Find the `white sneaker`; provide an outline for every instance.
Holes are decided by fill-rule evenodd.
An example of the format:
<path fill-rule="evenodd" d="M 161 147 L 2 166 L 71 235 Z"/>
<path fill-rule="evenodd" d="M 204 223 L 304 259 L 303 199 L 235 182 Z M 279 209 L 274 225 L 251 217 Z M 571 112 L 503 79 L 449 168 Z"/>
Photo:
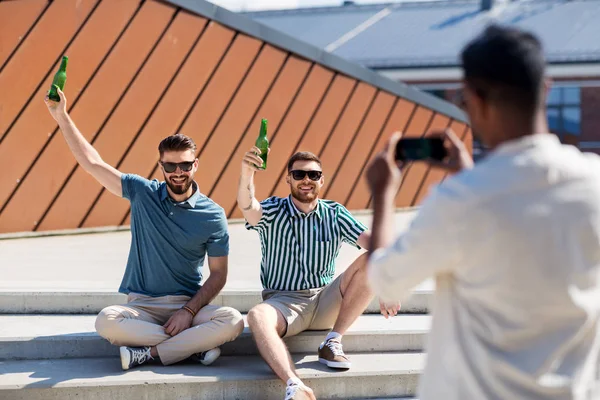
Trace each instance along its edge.
<path fill-rule="evenodd" d="M 310 400 L 315 397 L 311 397 L 312 390 L 304 385 L 294 384 L 286 387 L 286 396 L 284 400 Z"/>
<path fill-rule="evenodd" d="M 214 361 L 218 359 L 221 353 L 221 351 L 219 347 L 218 347 L 211 349 L 204 352 L 200 353 L 197 354 L 199 360 L 201 364 L 207 366 L 213 363 Z"/>

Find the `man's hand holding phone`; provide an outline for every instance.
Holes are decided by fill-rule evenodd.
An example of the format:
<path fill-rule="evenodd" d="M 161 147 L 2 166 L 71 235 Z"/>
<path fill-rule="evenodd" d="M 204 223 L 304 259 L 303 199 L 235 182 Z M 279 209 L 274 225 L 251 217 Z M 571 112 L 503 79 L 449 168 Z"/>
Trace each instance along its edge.
<path fill-rule="evenodd" d="M 401 133 L 397 132 L 392 135 L 382 151 L 378 153 L 370 164 L 367 170 L 366 176 L 369 187 L 374 197 L 390 197 L 393 201 L 400 186 L 401 180 L 401 173 L 400 168 L 402 163 L 395 158 L 397 143 L 401 140 Z"/>
<path fill-rule="evenodd" d="M 430 134 L 427 138 L 402 138 L 399 132 L 394 133 L 382 151 L 376 155 L 368 167 L 366 176 L 369 187 L 374 195 L 395 196 L 400 186 L 401 180 L 400 168 L 408 162 L 415 161 L 423 161 L 440 168 L 453 172 L 472 168 L 474 164 L 472 158 L 464 144 L 450 128 L 444 131 Z"/>
<path fill-rule="evenodd" d="M 474 163 L 471 155 L 464 144 L 451 129 L 447 129 L 442 133 L 440 133 L 444 140 L 444 146 L 447 153 L 446 158 L 440 161 L 431 161 L 432 165 L 448 170 L 450 172 L 458 172 L 464 169 L 473 169 Z"/>
<path fill-rule="evenodd" d="M 404 163 L 412 161 L 424 161 L 430 164 L 447 170 L 451 172 L 457 172 L 463 169 L 467 169 L 472 168 L 473 164 L 472 158 L 464 144 L 454 133 L 450 128 L 442 132 L 434 132 L 426 137 L 420 138 L 410 138 L 400 139 L 397 143 L 396 148 L 395 159 L 400 162 Z"/>

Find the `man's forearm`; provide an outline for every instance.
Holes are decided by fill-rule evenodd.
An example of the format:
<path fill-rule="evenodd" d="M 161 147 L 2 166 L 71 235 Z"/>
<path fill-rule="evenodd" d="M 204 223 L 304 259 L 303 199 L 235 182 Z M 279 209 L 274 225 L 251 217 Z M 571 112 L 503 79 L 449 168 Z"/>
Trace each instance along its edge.
<path fill-rule="evenodd" d="M 370 244 L 368 250 L 371 253 L 380 248 L 389 246 L 393 240 L 394 230 L 394 222 L 395 218 L 394 211 L 394 201 L 391 196 L 379 195 L 373 196 L 373 213 L 372 228 L 370 238 Z"/>
<path fill-rule="evenodd" d="M 218 273 L 211 273 L 211 274 L 204 284 L 192 298 L 187 302 L 186 306 L 191 308 L 194 312 L 198 312 L 203 307 L 211 302 L 219 293 L 223 288 L 226 282 L 226 274 Z"/>
<path fill-rule="evenodd" d="M 58 119 L 58 123 L 64 137 L 69 147 L 77 161 L 84 169 L 86 169 L 95 163 L 102 161 L 101 157 L 93 147 L 85 138 L 78 129 L 68 114 L 65 114 Z"/>
<path fill-rule="evenodd" d="M 238 204 L 243 211 L 250 211 L 253 207 L 258 205 L 258 201 L 255 197 L 254 174 L 246 175 L 242 174 L 239 185 L 237 198 Z"/>

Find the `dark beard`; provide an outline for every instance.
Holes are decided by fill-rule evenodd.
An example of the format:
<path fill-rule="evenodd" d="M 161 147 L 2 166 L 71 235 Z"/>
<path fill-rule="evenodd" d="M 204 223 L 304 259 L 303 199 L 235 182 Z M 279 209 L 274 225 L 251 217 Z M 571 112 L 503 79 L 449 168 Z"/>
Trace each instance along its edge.
<path fill-rule="evenodd" d="M 191 177 L 187 178 L 183 185 L 176 185 L 169 179 L 165 179 L 166 182 L 168 186 L 174 194 L 179 195 L 184 194 L 189 189 L 193 182 L 193 181 Z"/>
<path fill-rule="evenodd" d="M 318 196 L 319 192 L 319 188 L 315 186 L 313 186 L 313 192 L 309 194 L 308 195 L 303 193 L 300 189 L 293 186 L 291 186 L 291 194 L 293 198 L 294 198 L 302 203 L 310 203 L 314 201 Z"/>

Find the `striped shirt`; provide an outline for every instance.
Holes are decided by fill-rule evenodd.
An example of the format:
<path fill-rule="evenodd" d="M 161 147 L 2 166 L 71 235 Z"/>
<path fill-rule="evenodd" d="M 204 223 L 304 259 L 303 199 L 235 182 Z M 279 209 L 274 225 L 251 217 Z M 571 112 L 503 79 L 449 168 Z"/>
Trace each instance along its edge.
<path fill-rule="evenodd" d="M 356 220 L 344 206 L 334 201 L 326 200 L 318 200 L 318 206 L 311 212 L 306 214 L 297 209 L 290 196 L 285 198 L 271 197 L 261 202 L 263 215 L 255 227 L 246 222 L 246 228 L 258 231 L 260 237 L 262 250 L 261 271 L 261 281 L 264 289 L 291 291 L 319 288 L 329 284 L 333 279 L 335 271 L 335 262 L 343 241 L 360 249 L 357 241 L 359 236 L 368 228 Z"/>

